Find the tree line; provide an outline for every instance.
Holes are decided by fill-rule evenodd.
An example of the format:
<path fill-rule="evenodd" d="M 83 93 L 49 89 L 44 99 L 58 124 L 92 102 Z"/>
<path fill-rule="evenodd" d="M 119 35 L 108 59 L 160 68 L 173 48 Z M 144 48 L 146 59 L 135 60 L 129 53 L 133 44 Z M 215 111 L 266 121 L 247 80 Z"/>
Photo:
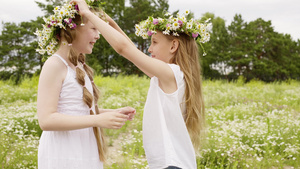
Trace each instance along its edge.
<path fill-rule="evenodd" d="M 195 18 L 204 20 L 210 17 L 213 26 L 211 32 L 211 41 L 204 45 L 207 55 L 202 57 L 203 50 L 199 46 L 199 51 L 202 69 L 203 78 L 208 79 L 219 79 L 236 80 L 239 76 L 243 76 L 246 80 L 257 79 L 267 82 L 280 81 L 290 79 L 300 80 L 300 40 L 294 41 L 290 35 L 276 32 L 273 27 L 271 21 L 264 21 L 262 17 L 250 22 L 245 22 L 240 14 L 235 15 L 230 25 L 226 26 L 223 18 L 218 17 L 211 13 L 206 13 L 200 18 Z M 19 23 L 5 22 L 0 37 L 0 80 L 13 79 L 16 83 L 20 82 L 23 76 L 29 76 L 39 73 L 43 64 L 41 60 L 42 56 L 35 51 L 37 47 L 37 38 L 33 33 L 43 25 L 43 16 L 39 16 L 34 20 Z M 106 2 L 105 9 L 106 13 L 112 17 L 132 40 L 140 50 L 146 53 L 150 44 L 150 40 L 145 40 L 135 35 L 135 30 L 134 25 L 140 21 L 145 19 L 149 16 L 159 17 L 163 17 L 165 11 L 169 10 L 168 0 L 129 0 L 129 6 L 125 4 L 125 0 L 102 0 Z M 87 56 L 87 63 L 94 69 L 96 74 L 101 74 L 105 76 L 110 76 L 116 74 L 135 75 L 143 75 L 143 73 L 131 63 L 117 54 L 104 38 L 100 38 L 94 46 L 93 53 Z M 53 8 L 62 3 L 60 0 L 46 0 L 46 3 L 36 2 L 43 12 L 47 16 L 53 13 Z M 174 14 L 178 12 L 174 10 Z M 189 15 L 193 16 L 193 12 Z"/>

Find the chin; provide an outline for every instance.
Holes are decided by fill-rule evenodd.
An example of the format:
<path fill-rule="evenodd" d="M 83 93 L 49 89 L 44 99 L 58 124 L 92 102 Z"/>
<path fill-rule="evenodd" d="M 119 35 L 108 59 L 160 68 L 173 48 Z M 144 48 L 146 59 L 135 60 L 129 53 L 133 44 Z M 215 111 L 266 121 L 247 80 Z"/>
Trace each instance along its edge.
<path fill-rule="evenodd" d="M 91 54 L 92 52 L 92 50 L 86 50 L 83 52 L 81 53 L 87 54 Z"/>
<path fill-rule="evenodd" d="M 87 52 L 84 54 L 91 54 L 93 52 L 91 51 Z"/>

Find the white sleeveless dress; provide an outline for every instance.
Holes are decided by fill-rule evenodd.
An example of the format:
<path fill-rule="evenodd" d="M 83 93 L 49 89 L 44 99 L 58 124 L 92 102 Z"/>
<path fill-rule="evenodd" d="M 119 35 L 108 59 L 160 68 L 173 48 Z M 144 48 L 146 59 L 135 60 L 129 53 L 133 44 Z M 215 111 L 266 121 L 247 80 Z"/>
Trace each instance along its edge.
<path fill-rule="evenodd" d="M 40 140 L 38 151 L 38 168 L 41 169 L 103 169 L 103 163 L 99 159 L 98 149 L 95 136 L 92 128 L 86 128 L 82 129 L 66 131 L 43 131 Z M 58 103 L 57 112 L 64 114 L 73 115 L 75 116 L 90 115 L 89 108 L 83 101 L 83 88 L 76 80 L 76 73 L 67 63 L 63 58 L 55 54 L 59 58 L 62 60 L 67 67 L 68 71 L 62 86 Z M 87 75 L 85 77 L 85 84 L 90 93 L 93 93 L 92 85 Z M 95 108 L 94 104 L 92 108 L 95 113 Z"/>

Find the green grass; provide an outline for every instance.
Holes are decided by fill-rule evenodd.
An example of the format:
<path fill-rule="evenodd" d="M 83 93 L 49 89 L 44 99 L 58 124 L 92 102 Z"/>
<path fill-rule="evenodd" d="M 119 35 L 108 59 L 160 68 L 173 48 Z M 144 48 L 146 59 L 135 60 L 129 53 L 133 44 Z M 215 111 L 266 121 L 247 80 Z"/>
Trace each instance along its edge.
<path fill-rule="evenodd" d="M 252 81 L 245 84 L 241 77 L 237 82 L 229 83 L 225 81 L 203 81 L 203 87 L 206 109 L 206 137 L 198 154 L 197 162 L 199 169 L 210 168 L 267 168 L 300 168 L 300 82 L 295 81 L 279 82 L 268 84 L 258 81 Z M 37 168 L 37 150 L 39 137 L 42 132 L 38 125 L 36 110 L 36 100 L 38 77 L 24 78 L 21 84 L 17 86 L 10 81 L 0 81 L 0 88 L 1 92 L 0 99 L 0 168 Z M 138 113 L 133 121 L 129 121 L 120 130 L 105 130 L 110 147 L 110 157 L 105 167 L 109 169 L 131 168 L 148 168 L 142 143 L 142 123 L 143 109 L 149 85 L 149 79 L 135 76 L 103 77 L 97 76 L 94 81 L 101 91 L 101 98 L 99 102 L 100 108 L 117 108 L 125 106 L 135 107 Z"/>

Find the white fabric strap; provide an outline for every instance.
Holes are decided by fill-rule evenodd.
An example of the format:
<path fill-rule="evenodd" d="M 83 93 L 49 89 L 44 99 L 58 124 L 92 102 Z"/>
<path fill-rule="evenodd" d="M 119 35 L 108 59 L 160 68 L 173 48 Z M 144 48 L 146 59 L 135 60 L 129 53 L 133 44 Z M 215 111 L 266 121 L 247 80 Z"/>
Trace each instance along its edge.
<path fill-rule="evenodd" d="M 68 64 L 60 55 L 56 54 L 53 55 L 56 56 L 62 60 L 67 67 L 68 65 Z"/>

